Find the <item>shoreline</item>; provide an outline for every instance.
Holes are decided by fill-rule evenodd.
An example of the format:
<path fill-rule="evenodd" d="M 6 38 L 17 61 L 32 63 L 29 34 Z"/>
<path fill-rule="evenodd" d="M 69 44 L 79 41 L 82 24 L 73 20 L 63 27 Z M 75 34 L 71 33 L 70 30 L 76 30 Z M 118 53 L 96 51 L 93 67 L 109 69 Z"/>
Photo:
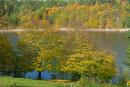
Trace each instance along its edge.
<path fill-rule="evenodd" d="M 80 31 L 93 32 L 126 32 L 130 31 L 130 29 L 126 28 L 128 29 L 121 28 L 123 29 L 83 29 Z M 60 28 L 60 31 L 75 31 L 77 29 L 67 28 Z"/>
<path fill-rule="evenodd" d="M 91 32 L 126 32 L 130 31 L 130 29 L 125 29 L 121 28 L 123 29 L 83 29 L 80 31 Z M 26 32 L 37 31 L 35 32 L 40 31 L 44 31 L 44 29 L 23 29 L 17 28 L 19 29 L 9 29 L 11 30 L 8 29 L 4 30 L 6 29 L 2 29 L 1 28 L 0 33 L 9 32 Z M 78 29 L 66 28 L 58 28 L 55 30 L 60 31 L 74 31 Z"/>

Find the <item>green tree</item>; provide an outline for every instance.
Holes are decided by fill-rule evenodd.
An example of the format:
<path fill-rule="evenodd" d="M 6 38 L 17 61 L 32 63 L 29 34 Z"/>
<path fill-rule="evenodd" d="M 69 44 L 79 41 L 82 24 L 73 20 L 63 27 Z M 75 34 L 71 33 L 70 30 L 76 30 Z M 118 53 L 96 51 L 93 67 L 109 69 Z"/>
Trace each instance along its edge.
<path fill-rule="evenodd" d="M 25 73 L 33 70 L 32 65 L 33 61 L 33 57 L 34 59 L 36 55 L 35 49 L 30 47 L 23 39 L 20 39 L 20 40 L 17 44 L 16 48 L 13 50 L 15 57 L 13 59 L 15 60 L 13 61 L 14 71 L 15 77 L 20 77 L 22 73 Z"/>
<path fill-rule="evenodd" d="M 126 27 L 129 28 L 130 28 L 130 16 L 129 16 L 127 18 L 126 16 L 126 21 L 125 24 L 126 22 Z"/>
<path fill-rule="evenodd" d="M 8 74 L 13 71 L 14 67 L 13 66 L 13 59 L 14 61 L 13 56 L 14 58 L 13 54 L 13 50 L 11 45 L 7 39 L 4 35 L 0 35 L 0 41 L 1 39 L 0 44 L 0 70 L 3 74 L 4 75 Z"/>
<path fill-rule="evenodd" d="M 125 63 L 130 69 L 130 61 L 129 63 L 130 59 L 130 44 L 127 51 L 127 58 L 125 62 Z M 129 41 L 130 43 L 130 31 L 128 34 Z"/>

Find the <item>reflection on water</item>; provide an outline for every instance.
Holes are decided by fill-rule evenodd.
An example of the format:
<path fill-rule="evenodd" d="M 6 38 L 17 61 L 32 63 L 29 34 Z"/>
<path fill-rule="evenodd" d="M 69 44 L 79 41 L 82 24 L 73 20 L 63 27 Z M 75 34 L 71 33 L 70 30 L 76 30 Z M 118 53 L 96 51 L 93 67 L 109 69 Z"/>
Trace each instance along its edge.
<path fill-rule="evenodd" d="M 126 51 L 128 47 L 128 38 L 126 34 L 127 33 L 119 32 L 91 32 L 93 33 L 89 33 L 90 38 L 91 38 L 98 48 L 109 50 L 115 54 L 116 56 L 116 61 L 119 71 L 120 75 L 122 72 L 126 67 L 124 63 L 123 63 L 125 59 L 126 57 L 127 59 Z"/>
<path fill-rule="evenodd" d="M 126 35 L 126 33 L 116 32 L 88 32 L 88 34 L 93 42 L 98 48 L 103 49 L 110 50 L 108 51 L 114 52 L 115 55 L 116 53 L 116 61 L 120 74 L 121 74 L 125 67 L 126 67 L 123 63 L 126 57 L 127 57 L 126 55 L 126 51 L 128 47 L 128 39 Z M 18 43 L 19 38 L 18 34 L 14 33 L 0 33 L 2 35 L 8 36 L 7 37 L 10 43 L 13 47 L 16 47 L 17 41 Z"/>

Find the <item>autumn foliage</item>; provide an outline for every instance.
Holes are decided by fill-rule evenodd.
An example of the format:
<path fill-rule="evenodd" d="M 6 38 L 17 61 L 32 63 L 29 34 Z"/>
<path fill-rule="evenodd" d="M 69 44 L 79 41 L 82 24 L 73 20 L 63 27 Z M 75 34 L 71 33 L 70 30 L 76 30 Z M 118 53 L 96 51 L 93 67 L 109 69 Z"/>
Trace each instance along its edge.
<path fill-rule="evenodd" d="M 53 26 L 54 28 L 61 27 L 72 27 L 89 29 L 91 28 L 96 29 L 94 28 L 99 28 L 103 29 L 108 28 L 129 28 L 129 17 L 130 7 L 129 2 L 125 1 L 123 2 L 116 0 L 111 1 L 107 0 L 98 0 L 100 1 L 92 0 L 71 0 L 67 2 L 68 1 L 62 0 L 52 0 L 52 2 L 47 0 L 48 1 L 23 0 L 19 1 L 11 0 L 12 1 L 6 0 L 8 1 L 4 0 L 3 1 L 0 5 L 1 7 L 0 13 L 1 11 L 0 18 L 0 27 L 2 28 L 6 27 L 7 28 L 13 28 L 18 27 L 26 29 L 46 28 Z"/>

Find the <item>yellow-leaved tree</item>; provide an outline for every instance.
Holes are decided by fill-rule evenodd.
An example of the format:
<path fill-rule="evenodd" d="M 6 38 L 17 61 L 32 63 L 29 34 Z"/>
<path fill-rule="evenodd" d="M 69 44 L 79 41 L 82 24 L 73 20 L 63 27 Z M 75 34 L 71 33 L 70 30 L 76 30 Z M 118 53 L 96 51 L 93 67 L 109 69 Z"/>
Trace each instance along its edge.
<path fill-rule="evenodd" d="M 91 78 L 97 79 L 97 78 L 101 80 L 106 80 L 104 81 L 111 79 L 116 73 L 116 68 L 114 60 L 114 56 L 111 54 L 106 53 L 108 52 L 98 50 L 94 48 L 90 42 L 88 42 L 87 38 L 86 40 L 82 37 L 84 37 L 83 33 L 81 34 L 82 33 L 78 34 L 76 34 L 78 35 L 74 37 L 77 37 L 74 42 L 76 46 L 72 49 L 72 53 L 69 55 L 68 55 L 66 59 L 67 59 L 61 69 L 61 71 L 65 72 L 76 73 L 81 76 Z"/>
<path fill-rule="evenodd" d="M 37 57 L 35 58 L 33 62 L 33 66 L 34 70 L 37 70 L 35 71 L 39 72 L 38 77 L 38 79 L 41 79 L 41 72 L 45 70 L 51 70 L 52 66 L 52 58 L 53 58 L 50 53 L 51 52 L 46 51 L 48 50 L 42 49 L 39 53 Z"/>
<path fill-rule="evenodd" d="M 37 32 L 31 33 L 27 33 L 23 39 L 25 40 L 25 44 L 26 43 L 34 50 L 36 54 L 33 59 L 32 62 L 33 62 L 32 65 L 32 69 L 36 70 L 39 74 L 38 75 L 38 79 L 42 79 L 41 77 L 41 73 L 46 70 L 53 71 L 53 72 L 60 71 L 60 67 L 59 63 L 60 65 L 59 60 L 61 59 L 62 55 L 62 50 L 64 39 L 63 35 L 57 32 L 55 32 L 51 30 L 46 30 L 48 31 L 41 32 L 35 33 Z"/>
<path fill-rule="evenodd" d="M 115 64 L 113 58 L 113 56 L 109 55 L 107 55 L 107 54 L 103 52 L 93 51 L 79 51 L 81 52 L 77 52 L 69 56 L 68 55 L 68 60 L 67 60 L 65 65 L 63 66 L 62 70 L 68 72 L 77 73 L 81 75 L 81 76 L 85 76 L 84 75 L 91 78 L 96 78 L 106 80 L 108 80 L 113 77 L 116 73 Z"/>

